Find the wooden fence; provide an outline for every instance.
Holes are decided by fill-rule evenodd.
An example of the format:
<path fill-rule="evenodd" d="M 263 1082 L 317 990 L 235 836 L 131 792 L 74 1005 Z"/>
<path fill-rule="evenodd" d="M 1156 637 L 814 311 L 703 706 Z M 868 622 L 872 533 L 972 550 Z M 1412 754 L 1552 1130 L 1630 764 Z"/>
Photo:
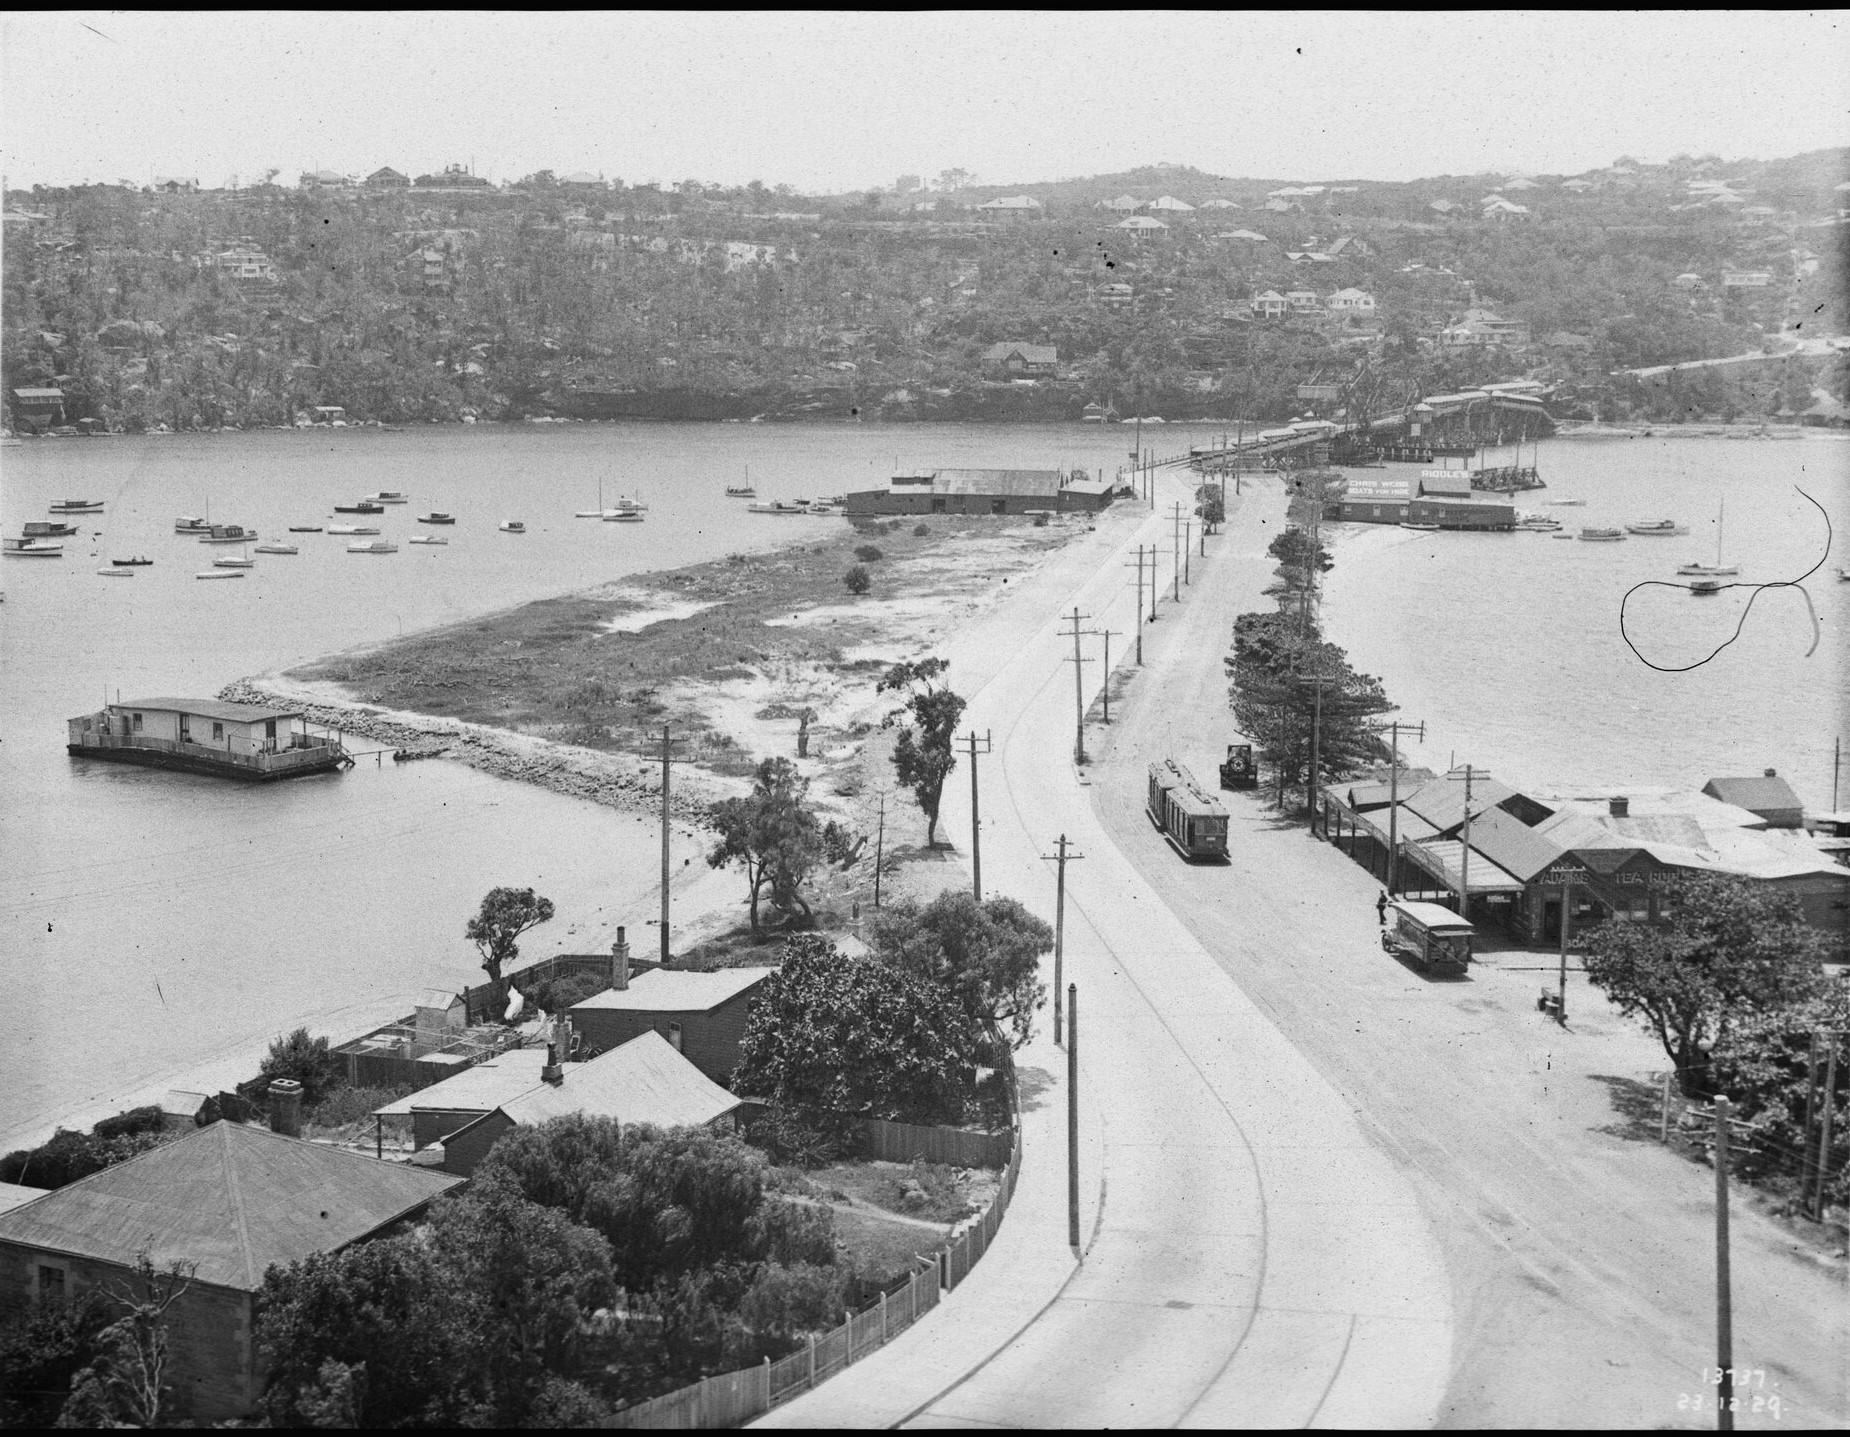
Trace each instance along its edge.
<path fill-rule="evenodd" d="M 1012 1130 L 1006 1135 L 961 1134 L 1007 1144 L 1007 1158 L 997 1191 L 989 1206 L 945 1247 L 921 1261 L 921 1268 L 859 1313 L 847 1313 L 839 1326 L 811 1338 L 800 1351 L 752 1367 L 717 1375 L 611 1415 L 598 1424 L 609 1429 L 693 1429 L 737 1427 L 807 1391 L 900 1334 L 938 1305 L 943 1293 L 961 1283 L 994 1240 L 1017 1184 L 1021 1157 L 1019 1105 L 1012 1063 L 1008 1075 Z M 955 1133 L 960 1130 L 919 1128 L 901 1124 L 881 1124 L 910 1134 Z"/>
<path fill-rule="evenodd" d="M 875 1119 L 863 1119 L 862 1132 L 865 1155 L 876 1160 L 911 1162 L 917 1159 L 959 1167 L 1001 1167 L 1009 1162 L 1014 1140 L 1011 1133 L 981 1133 L 956 1128 L 912 1125 Z"/>

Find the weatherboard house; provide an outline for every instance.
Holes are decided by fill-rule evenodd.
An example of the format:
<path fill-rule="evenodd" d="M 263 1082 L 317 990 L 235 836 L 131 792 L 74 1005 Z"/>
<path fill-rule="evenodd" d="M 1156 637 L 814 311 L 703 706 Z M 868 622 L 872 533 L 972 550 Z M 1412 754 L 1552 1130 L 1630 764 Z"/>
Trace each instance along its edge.
<path fill-rule="evenodd" d="M 77 756 L 233 777 L 249 781 L 266 781 L 332 770 L 352 762 L 337 738 L 307 733 L 302 709 L 172 697 L 158 697 L 107 704 L 101 711 L 68 719 L 67 752 Z"/>

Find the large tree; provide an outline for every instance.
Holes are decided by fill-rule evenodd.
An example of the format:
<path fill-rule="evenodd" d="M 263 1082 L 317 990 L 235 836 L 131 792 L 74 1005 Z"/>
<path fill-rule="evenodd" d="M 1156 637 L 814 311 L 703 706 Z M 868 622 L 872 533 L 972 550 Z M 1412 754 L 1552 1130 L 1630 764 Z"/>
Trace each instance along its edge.
<path fill-rule="evenodd" d="M 823 833 L 806 801 L 809 782 L 788 758 L 767 758 L 758 765 L 749 797 L 727 799 L 709 806 L 709 817 L 722 837 L 707 857 L 710 865 L 717 868 L 736 861 L 744 867 L 748 882 L 751 930 L 760 933 L 760 897 L 768 886 L 772 906 L 785 914 L 799 909 L 805 924 L 813 917 L 801 889 L 823 855 Z"/>
<path fill-rule="evenodd" d="M 1668 921 L 1655 925 L 1611 920 L 1589 931 L 1585 968 L 1589 978 L 1624 1015 L 1636 1019 L 1657 1037 L 1674 1065 L 1683 1091 L 1692 1096 L 1714 1091 L 1709 1052 L 1728 1050 L 1734 1024 L 1812 1002 L 1823 990 L 1826 947 L 1818 931 L 1805 922 L 1796 897 L 1748 879 L 1718 874 L 1689 874 L 1676 877 L 1661 890 L 1670 911 Z"/>
<path fill-rule="evenodd" d="M 482 957 L 482 965 L 493 983 L 501 983 L 504 965 L 519 957 L 517 939 L 527 931 L 550 920 L 554 915 L 554 904 L 531 888 L 495 887 L 484 897 L 477 913 L 466 924 L 465 937 L 476 945 Z"/>
<path fill-rule="evenodd" d="M 911 790 L 927 821 L 927 847 L 936 847 L 935 833 L 944 782 L 955 766 L 954 735 L 967 702 L 941 682 L 950 661 L 932 657 L 918 661 L 893 664 L 877 685 L 877 692 L 905 692 L 905 703 L 887 715 L 882 726 L 891 726 L 905 717 L 892 755 L 898 784 Z"/>
<path fill-rule="evenodd" d="M 782 966 L 768 978 L 748 1014 L 734 1088 L 821 1124 L 850 1115 L 920 1123 L 960 1121 L 975 1067 L 976 1027 L 947 991 L 881 962 L 853 959 L 819 937 L 804 935 L 788 942 Z"/>
<path fill-rule="evenodd" d="M 169 1360 L 170 1338 L 167 1312 L 190 1288 L 194 1265 L 176 1260 L 157 1270 L 146 1248 L 137 1253 L 133 1288 L 111 1294 L 123 1314 L 97 1334 L 95 1355 L 89 1365 L 76 1374 L 57 1424 L 61 1427 L 152 1427 L 161 1425 L 173 1395 Z"/>
<path fill-rule="evenodd" d="M 1008 1032 L 1016 1048 L 1030 1037 L 1033 1012 L 1044 1003 L 1046 994 L 1038 972 L 1038 958 L 1053 949 L 1051 928 L 1013 898 L 996 896 L 981 902 L 959 889 L 943 893 L 924 907 L 907 898 L 874 913 L 867 938 L 877 957 L 899 969 L 939 985 L 952 995 L 969 1018 L 994 1024 Z"/>

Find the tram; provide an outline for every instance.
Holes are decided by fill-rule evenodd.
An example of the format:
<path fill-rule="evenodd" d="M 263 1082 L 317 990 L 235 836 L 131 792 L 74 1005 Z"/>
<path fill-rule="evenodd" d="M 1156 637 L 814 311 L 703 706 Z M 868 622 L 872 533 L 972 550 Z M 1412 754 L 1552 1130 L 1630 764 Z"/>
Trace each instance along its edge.
<path fill-rule="evenodd" d="M 1218 798 L 1204 791 L 1186 768 L 1171 758 L 1151 765 L 1146 810 L 1154 825 L 1160 830 L 1173 848 L 1188 861 L 1225 860 L 1228 853 L 1228 815 Z"/>

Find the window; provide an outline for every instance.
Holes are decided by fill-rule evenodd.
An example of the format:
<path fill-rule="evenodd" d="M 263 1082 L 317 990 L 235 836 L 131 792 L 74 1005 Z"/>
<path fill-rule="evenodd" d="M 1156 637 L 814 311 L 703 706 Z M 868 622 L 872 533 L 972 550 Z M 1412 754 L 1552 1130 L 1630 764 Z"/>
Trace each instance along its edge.
<path fill-rule="evenodd" d="M 52 1303 L 62 1303 L 67 1297 L 67 1275 L 63 1268 L 42 1263 L 37 1270 L 38 1295 L 41 1302 Z"/>
<path fill-rule="evenodd" d="M 133 731 L 138 733 L 143 730 L 143 714 L 136 712 L 131 715 Z"/>
<path fill-rule="evenodd" d="M 669 1023 L 666 1037 L 677 1052 L 682 1051 L 683 1039 L 682 1026 L 678 1023 Z"/>
<path fill-rule="evenodd" d="M 212 725 L 212 736 L 215 742 L 224 739 L 224 730 L 222 722 L 215 722 Z"/>

